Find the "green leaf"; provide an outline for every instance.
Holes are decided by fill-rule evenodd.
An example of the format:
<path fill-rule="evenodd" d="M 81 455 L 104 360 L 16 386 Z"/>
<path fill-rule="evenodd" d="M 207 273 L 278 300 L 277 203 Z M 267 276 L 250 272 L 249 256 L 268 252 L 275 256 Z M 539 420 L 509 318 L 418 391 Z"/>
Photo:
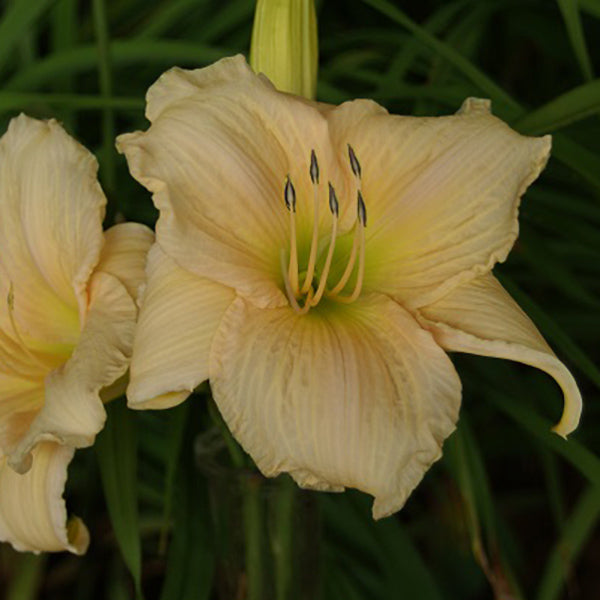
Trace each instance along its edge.
<path fill-rule="evenodd" d="M 171 66 L 176 62 L 198 67 L 228 55 L 229 51 L 194 43 L 168 40 L 116 40 L 111 43 L 110 52 L 113 71 L 119 68 L 134 65 L 154 65 Z M 76 47 L 66 52 L 57 52 L 37 62 L 29 68 L 16 74 L 3 86 L 2 90 L 22 91 L 35 90 L 63 75 L 73 75 L 97 69 L 99 59 L 97 45 L 85 45 Z"/>
<path fill-rule="evenodd" d="M 590 487 L 582 493 L 575 508 L 565 524 L 563 536 L 556 543 L 547 562 L 540 584 L 537 600 L 557 600 L 567 580 L 571 566 L 583 549 L 584 545 L 591 535 L 600 517 L 600 487 Z"/>
<path fill-rule="evenodd" d="M 19 43 L 36 20 L 52 5 L 55 0 L 30 0 L 11 3 L 5 10 L 2 20 L 0 22 L 0 71 L 2 71 L 11 58 L 14 46 Z"/>
<path fill-rule="evenodd" d="M 457 483 L 465 504 L 467 522 L 473 555 L 495 591 L 510 589 L 514 599 L 524 597 L 512 567 L 509 563 L 501 540 L 499 520 L 494 505 L 491 488 L 484 462 L 466 416 L 462 416 L 456 432 L 445 445 L 445 461 Z M 504 538 L 508 532 L 504 529 Z"/>
<path fill-rule="evenodd" d="M 550 132 L 587 117 L 600 111 L 600 78 L 593 81 L 577 87 L 559 96 L 546 104 L 514 122 L 513 126 L 520 131 L 532 135 Z"/>
<path fill-rule="evenodd" d="M 381 12 L 413 33 L 416 39 L 444 58 L 456 68 L 485 94 L 489 96 L 494 102 L 495 112 L 508 121 L 512 122 L 522 117 L 525 111 L 523 107 L 472 63 L 453 48 L 435 37 L 414 22 L 405 14 L 386 0 L 361 0 L 366 4 Z M 558 158 L 595 187 L 600 189 L 600 157 L 596 155 L 564 135 L 555 134 L 554 139 L 553 155 Z"/>
<path fill-rule="evenodd" d="M 592 67 L 586 44 L 580 17 L 577 0 L 557 0 L 560 9 L 564 20 L 568 35 L 578 63 L 584 77 L 587 81 L 593 79 Z"/>
<path fill-rule="evenodd" d="M 410 31 L 420 42 L 431 49 L 452 64 L 480 89 L 499 104 L 507 117 L 516 117 L 523 111 L 515 100 L 472 63 L 453 48 L 435 37 L 426 30 L 418 25 L 399 9 L 386 0 L 361 0 L 366 4 L 377 10 Z"/>
<path fill-rule="evenodd" d="M 98 49 L 98 77 L 101 96 L 105 99 L 110 99 L 112 95 L 112 68 L 109 49 L 110 39 L 106 14 L 105 0 L 92 0 L 95 36 Z M 114 114 L 109 105 L 102 108 L 102 159 L 100 163 L 100 176 L 108 192 L 114 192 L 115 186 L 116 150 L 114 146 L 115 132 Z"/>
<path fill-rule="evenodd" d="M 534 435 L 551 450 L 560 455 L 568 461 L 596 487 L 600 488 L 600 459 L 596 455 L 574 439 L 566 440 L 551 431 L 552 423 L 548 420 L 538 415 L 524 405 L 519 398 L 515 399 L 510 395 L 493 391 L 488 389 L 485 396 L 500 410 L 505 413 L 522 427 Z"/>
<path fill-rule="evenodd" d="M 524 292 L 510 279 L 505 275 L 498 275 L 498 278 L 518 303 L 540 328 L 545 336 L 559 348 L 564 355 L 569 357 L 570 361 L 586 374 L 595 385 L 600 389 L 600 370 L 590 358 L 562 328 L 551 318 Z"/>
<path fill-rule="evenodd" d="M 97 437 L 95 446 L 106 502 L 116 539 L 126 564 L 133 578 L 138 598 L 142 598 L 141 581 L 141 546 L 140 542 L 137 491 L 137 438 L 135 414 L 127 408 L 124 398 L 106 405 L 108 418 L 104 429 Z"/>
<path fill-rule="evenodd" d="M 142 98 L 131 98 L 115 97 L 105 98 L 101 96 L 93 95 L 41 93 L 19 92 L 8 92 L 0 91 L 0 112 L 6 112 L 18 109 L 29 108 L 35 109 L 42 107 L 45 111 L 50 107 L 60 107 L 78 110 L 97 110 L 107 107 L 123 111 L 138 111 L 143 110 L 145 102 Z"/>
<path fill-rule="evenodd" d="M 342 496 L 323 496 L 321 500 L 324 511 L 325 523 L 336 552 L 343 554 L 349 562 L 352 557 L 355 562 L 365 562 L 363 555 L 377 562 L 377 570 L 368 569 L 362 580 L 367 583 L 372 577 L 375 582 L 379 581 L 379 589 L 383 591 L 380 597 L 391 598 L 403 597 L 424 600 L 440 600 L 444 597 L 437 585 L 433 574 L 428 568 L 410 537 L 397 520 L 391 519 L 373 522 L 369 506 L 370 500 L 366 496 L 348 493 Z M 352 556 L 353 552 L 361 553 L 355 557 Z"/>
<path fill-rule="evenodd" d="M 552 250 L 542 237 L 530 231 L 521 240 L 519 244 L 519 255 L 524 257 L 532 271 L 541 274 L 544 281 L 547 281 L 567 297 L 579 304 L 583 304 L 596 309 L 600 308 L 600 300 L 582 284 L 566 262 L 562 262 L 559 257 L 554 255 Z"/>
<path fill-rule="evenodd" d="M 402 81 L 422 50 L 422 43 L 412 37 L 404 41 L 391 63 L 387 71 L 381 78 L 379 86 L 374 96 L 380 97 L 383 95 L 394 93 L 395 88 L 401 80 Z M 436 34 L 448 26 L 452 19 L 468 4 L 468 0 L 463 0 L 445 4 L 430 17 L 424 27 L 429 33 Z M 425 86 L 412 86 L 422 88 Z"/>

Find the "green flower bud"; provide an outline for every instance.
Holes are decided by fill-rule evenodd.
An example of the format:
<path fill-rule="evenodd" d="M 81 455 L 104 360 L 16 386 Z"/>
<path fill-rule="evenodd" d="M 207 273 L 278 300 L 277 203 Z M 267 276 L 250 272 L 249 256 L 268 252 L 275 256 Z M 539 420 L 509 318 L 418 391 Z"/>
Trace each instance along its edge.
<path fill-rule="evenodd" d="M 311 99 L 315 99 L 318 63 L 317 25 L 313 0 L 257 0 L 250 51 L 250 64 L 256 73 L 263 72 L 280 91 L 288 92 Z"/>

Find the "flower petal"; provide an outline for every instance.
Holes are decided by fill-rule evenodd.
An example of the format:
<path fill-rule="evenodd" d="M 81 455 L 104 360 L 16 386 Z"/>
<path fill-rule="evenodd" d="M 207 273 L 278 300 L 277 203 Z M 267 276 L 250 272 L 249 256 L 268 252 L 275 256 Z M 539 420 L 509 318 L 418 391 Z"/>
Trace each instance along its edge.
<path fill-rule="evenodd" d="M 45 441 L 33 450 L 33 466 L 25 475 L 15 473 L 8 465 L 4 457 L 0 458 L 0 540 L 10 542 L 16 550 L 39 552 L 67 550 L 76 554 L 84 554 L 89 543 L 89 534 L 83 522 L 75 517 L 67 520 L 66 506 L 62 496 L 67 476 L 67 468 L 73 456 L 74 449 Z"/>
<path fill-rule="evenodd" d="M 11 286 L 14 294 L 14 318 L 21 336 L 30 349 L 52 353 L 61 352 L 68 356 L 79 335 L 81 318 L 87 306 L 86 284 L 99 256 L 103 241 L 101 225 L 106 201 L 96 178 L 97 163 L 93 155 L 71 138 L 56 121 L 40 121 L 21 115 L 11 121 L 7 132 L 0 141 L 0 297 L 6 298 Z M 14 329 L 8 319 L 8 311 L 2 310 L 0 314 L 0 329 L 14 338 Z"/>
<path fill-rule="evenodd" d="M 208 365 L 210 348 L 216 330 L 225 311 L 235 297 L 233 290 L 222 285 L 197 276 L 182 269 L 155 244 L 148 255 L 148 282 L 144 295 L 135 337 L 127 396 L 130 408 L 167 408 L 184 401 L 194 388 L 208 378 Z"/>
<path fill-rule="evenodd" d="M 98 272 L 92 278 L 90 284 L 90 306 L 80 340 L 71 357 L 66 364 L 48 375 L 45 382 L 46 390 L 44 407 L 33 422 L 27 434 L 9 459 L 12 467 L 21 472 L 29 468 L 29 451 L 39 440 L 50 440 L 76 447 L 90 446 L 93 442 L 96 434 L 103 426 L 106 414 L 99 393 L 102 388 L 111 384 L 126 372 L 130 358 L 137 310 L 133 301 L 122 284 L 114 277 L 106 273 Z"/>
<path fill-rule="evenodd" d="M 277 92 L 267 80 L 254 74 L 241 56 L 221 60 L 208 68 L 191 71 L 173 69 L 164 74 L 149 90 L 147 113 L 153 124 L 148 131 L 119 136 L 117 146 L 126 155 L 132 175 L 152 192 L 160 217 L 157 224 L 157 240 L 166 252 L 184 268 L 204 277 L 208 277 L 236 290 L 260 306 L 282 306 L 288 303 L 281 289 L 280 250 L 289 251 L 289 215 L 285 205 L 283 191 L 288 174 L 296 187 L 297 206 L 296 215 L 299 251 L 308 253 L 313 217 L 313 190 L 309 174 L 311 150 L 315 151 L 321 166 L 321 205 L 327 207 L 327 180 L 345 185 L 330 143 L 326 119 L 314 105 L 296 97 Z M 319 222 L 324 233 L 329 232 L 331 217 L 327 208 L 321 211 Z"/>
<path fill-rule="evenodd" d="M 18 377 L 13 377 L 2 374 L 0 378 L 0 456 L 12 452 L 28 430 L 32 421 L 43 406 L 44 400 L 44 381 L 40 378 L 25 379 Z"/>
<path fill-rule="evenodd" d="M 346 153 L 346 145 L 351 143 L 362 166 L 362 191 L 367 209 L 365 288 L 391 294 L 405 305 L 413 308 L 434 302 L 460 283 L 491 270 L 496 262 L 505 260 L 518 234 L 518 210 L 520 198 L 530 183 L 536 179 L 548 159 L 551 143 L 551 137 L 533 138 L 521 136 L 491 114 L 488 100 L 467 99 L 457 115 L 431 118 L 391 116 L 373 102 L 360 100 L 344 104 L 327 114 L 331 132 L 340 154 Z"/>
<path fill-rule="evenodd" d="M 439 344 L 447 350 L 513 360 L 533 366 L 546 372 L 556 380 L 564 392 L 565 404 L 563 416 L 553 430 L 564 437 L 578 426 L 581 410 L 581 396 L 574 378 L 562 362 L 558 360 L 535 326 L 491 273 L 487 274 L 460 286 L 433 304 L 419 309 L 419 319 L 433 334 Z"/>
<path fill-rule="evenodd" d="M 386 296 L 372 295 L 351 305 L 321 306 L 301 317 L 288 308 L 261 310 L 238 298 L 224 316 L 211 350 L 210 382 L 215 400 L 231 430 L 265 475 L 274 476 L 283 471 L 289 472 L 302 486 L 336 490 L 354 486 L 375 496 L 373 512 L 377 519 L 399 510 L 431 464 L 440 457 L 442 442 L 455 428 L 461 396 L 460 381 L 449 358 L 405 310 Z"/>
<path fill-rule="evenodd" d="M 145 270 L 147 254 L 154 240 L 154 234 L 149 228 L 141 224 L 132 222 L 115 225 L 104 232 L 105 242 L 96 270 L 108 273 L 116 277 L 125 286 L 131 297 L 137 300 L 140 288 L 145 282 L 146 277 Z"/>

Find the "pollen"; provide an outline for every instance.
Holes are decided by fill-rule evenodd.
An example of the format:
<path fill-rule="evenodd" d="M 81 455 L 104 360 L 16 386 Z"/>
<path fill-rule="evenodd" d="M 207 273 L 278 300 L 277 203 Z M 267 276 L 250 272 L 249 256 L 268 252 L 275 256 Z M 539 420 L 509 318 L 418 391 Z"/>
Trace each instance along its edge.
<path fill-rule="evenodd" d="M 308 171 L 313 191 L 313 224 L 307 266 L 299 271 L 296 223 L 296 191 L 290 176 L 286 177 L 283 190 L 285 205 L 289 215 L 289 235 L 290 245 L 286 261 L 286 253 L 283 248 L 280 253 L 281 269 L 286 295 L 292 308 L 299 314 L 305 314 L 312 308 L 317 306 L 323 298 L 342 303 L 352 303 L 360 296 L 364 279 L 365 261 L 365 230 L 367 222 L 367 215 L 365 203 L 361 188 L 362 169 L 354 150 L 348 143 L 349 166 L 355 186 L 356 202 L 356 217 L 353 229 L 353 241 L 344 271 L 339 279 L 334 282 L 329 281 L 338 234 L 339 200 L 332 181 L 327 182 L 327 196 L 331 225 L 327 250 L 319 274 L 317 273 L 318 251 L 320 247 L 325 248 L 325 244 L 319 244 L 319 215 L 325 194 L 320 181 L 320 168 L 315 150 L 311 151 Z M 356 275 L 354 286 L 351 291 L 346 289 L 355 271 Z"/>

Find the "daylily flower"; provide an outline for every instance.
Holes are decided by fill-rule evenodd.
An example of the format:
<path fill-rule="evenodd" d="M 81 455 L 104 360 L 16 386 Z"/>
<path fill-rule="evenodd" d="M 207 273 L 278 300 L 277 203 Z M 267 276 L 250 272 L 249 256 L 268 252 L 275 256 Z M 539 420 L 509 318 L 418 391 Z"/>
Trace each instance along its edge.
<path fill-rule="evenodd" d="M 164 408 L 182 402 L 196 386 L 208 377 L 217 406 L 235 436 L 267 477 L 286 471 L 303 487 L 338 491 L 351 486 L 374 495 L 373 515 L 380 518 L 399 509 L 441 451 L 442 443 L 456 426 L 461 396 L 460 380 L 445 349 L 519 360 L 549 372 L 565 390 L 565 412 L 556 430 L 564 436 L 578 424 L 581 398 L 571 374 L 550 350 L 534 326 L 491 275 L 492 266 L 505 259 L 518 233 L 517 214 L 520 197 L 544 167 L 550 151 L 550 138 L 524 138 L 490 113 L 488 100 L 467 99 L 457 115 L 435 118 L 394 117 L 373 101 L 358 100 L 330 107 L 276 91 L 264 76 L 255 76 L 239 55 L 198 70 L 170 69 L 147 91 L 149 131 L 123 135 L 117 140 L 135 178 L 151 191 L 160 213 L 156 244 L 149 253 L 148 282 L 135 339 L 128 396 L 131 408 Z"/>
<path fill-rule="evenodd" d="M 0 540 L 11 542 L 17 550 L 85 552 L 89 538 L 86 527 L 77 517 L 68 520 L 62 496 L 69 464 L 76 448 L 91 445 L 106 419 L 100 394 L 124 375 L 128 367 L 137 312 L 136 295 L 144 277 L 145 257 L 154 237 L 150 229 L 132 222 L 115 226 L 103 233 L 102 228 L 106 199 L 96 178 L 97 163 L 93 155 L 67 135 L 56 121 L 40 121 L 21 115 L 11 121 L 7 132 L 0 140 L 0 296 L 5 300 L 0 315 Z"/>

